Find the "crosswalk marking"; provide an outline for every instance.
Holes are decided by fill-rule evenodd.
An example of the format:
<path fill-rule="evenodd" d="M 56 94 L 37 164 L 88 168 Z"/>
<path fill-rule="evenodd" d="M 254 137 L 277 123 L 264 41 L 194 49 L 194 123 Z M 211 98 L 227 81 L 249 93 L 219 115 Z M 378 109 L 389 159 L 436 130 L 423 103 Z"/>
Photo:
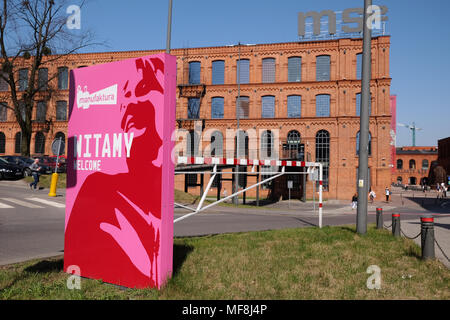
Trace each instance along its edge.
<path fill-rule="evenodd" d="M 13 207 L 7 204 L 1 203 L 0 204 L 0 208 L 13 208 Z"/>
<path fill-rule="evenodd" d="M 5 200 L 9 202 L 10 202 L 23 206 L 30 208 L 44 208 L 41 206 L 37 205 L 23 201 L 13 198 L 0 198 L 1 200 Z"/>
<path fill-rule="evenodd" d="M 39 198 L 28 198 L 25 200 L 29 200 L 38 202 L 55 207 L 60 208 L 65 208 L 65 204 L 60 203 L 43 199 Z"/>

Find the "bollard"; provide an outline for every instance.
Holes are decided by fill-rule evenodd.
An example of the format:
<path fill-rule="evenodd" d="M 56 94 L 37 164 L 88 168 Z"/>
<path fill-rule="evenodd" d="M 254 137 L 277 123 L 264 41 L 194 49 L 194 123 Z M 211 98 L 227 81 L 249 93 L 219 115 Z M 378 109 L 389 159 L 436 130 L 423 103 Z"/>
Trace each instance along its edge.
<path fill-rule="evenodd" d="M 400 214 L 396 213 L 397 214 L 393 213 L 392 216 L 392 234 L 396 237 L 400 237 Z"/>
<path fill-rule="evenodd" d="M 50 190 L 48 196 L 55 197 L 56 197 L 56 192 L 58 177 L 58 173 L 54 173 L 53 172 L 51 181 Z"/>
<path fill-rule="evenodd" d="M 434 217 L 427 215 L 429 216 L 421 216 L 421 243 L 422 255 L 422 259 L 435 259 L 434 238 Z"/>
<path fill-rule="evenodd" d="M 376 208 L 376 228 L 379 229 L 383 229 L 383 217 L 382 208 Z"/>

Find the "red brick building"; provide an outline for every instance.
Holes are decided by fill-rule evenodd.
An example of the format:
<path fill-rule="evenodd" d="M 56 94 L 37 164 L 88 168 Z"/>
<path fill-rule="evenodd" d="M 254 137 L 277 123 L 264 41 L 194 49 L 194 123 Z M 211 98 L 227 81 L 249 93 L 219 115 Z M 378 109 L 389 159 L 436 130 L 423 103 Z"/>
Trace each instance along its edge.
<path fill-rule="evenodd" d="M 361 82 L 362 39 L 340 39 L 335 40 L 215 47 L 174 49 L 170 52 L 177 57 L 177 127 L 180 132 L 186 129 L 188 139 L 181 139 L 178 148 L 184 154 L 212 154 L 218 156 L 235 156 L 235 143 L 233 138 L 237 128 L 237 102 L 240 95 L 239 128 L 243 131 L 239 138 L 240 156 L 255 158 L 268 158 L 291 159 L 322 162 L 324 166 L 325 198 L 350 199 L 356 189 L 358 159 L 357 152 Z M 31 151 L 37 154 L 50 154 L 53 138 L 67 134 L 68 74 L 69 69 L 158 53 L 163 50 L 110 52 L 71 55 L 45 70 L 49 77 L 57 75 L 50 83 L 55 90 L 49 99 L 36 102 Z M 371 187 L 380 194 L 391 181 L 390 154 L 390 85 L 389 62 L 390 36 L 380 36 L 372 39 L 372 77 L 370 83 L 371 97 L 369 166 Z M 17 154 L 20 149 L 20 129 L 11 110 L 0 111 L 0 154 Z M 306 192 L 306 198 L 312 198 L 312 184 L 296 177 L 292 197 L 301 197 Z M 187 180 L 180 174 L 176 179 L 176 188 L 198 193 L 200 189 L 188 185 L 197 185 L 200 177 L 190 176 Z M 274 191 L 277 196 L 286 196 L 287 190 L 284 182 L 280 181 L 260 188 L 262 196 Z M 8 91 L 0 92 L 0 102 L 10 104 Z M 262 177 L 249 176 L 244 184 L 251 184 Z M 231 191 L 231 181 L 224 181 L 222 185 Z M 27 62 L 23 61 L 23 78 L 27 71 Z M 258 168 L 262 170 L 278 170 L 278 168 Z M 254 196 L 256 191 L 252 190 L 247 196 Z M 215 144 L 212 150 L 209 146 L 212 140 Z M 211 190 L 212 196 L 217 190 Z"/>
<path fill-rule="evenodd" d="M 420 185 L 423 183 L 428 184 L 427 180 L 432 161 L 438 160 L 438 147 L 414 146 L 408 146 L 406 147 L 400 147 L 396 148 L 396 169 L 394 174 L 392 175 L 393 183 L 401 183 L 407 185 Z"/>

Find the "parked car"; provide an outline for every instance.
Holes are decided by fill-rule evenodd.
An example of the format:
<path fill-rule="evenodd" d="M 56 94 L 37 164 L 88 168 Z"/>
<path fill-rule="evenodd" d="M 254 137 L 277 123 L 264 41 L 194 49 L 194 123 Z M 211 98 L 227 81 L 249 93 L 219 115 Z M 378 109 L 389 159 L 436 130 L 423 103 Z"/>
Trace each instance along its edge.
<path fill-rule="evenodd" d="M 39 156 L 40 162 L 39 163 L 49 167 L 51 168 L 51 173 L 55 172 L 56 162 L 56 157 L 52 156 Z M 60 159 L 62 158 L 60 157 L 58 164 L 57 172 L 59 173 L 66 172 L 65 161 Z"/>
<path fill-rule="evenodd" d="M 21 178 L 24 176 L 22 167 L 19 166 L 8 162 L 8 161 L 2 158 L 0 158 L 0 180 L 6 178 Z"/>
<path fill-rule="evenodd" d="M 42 174 L 50 174 L 53 172 L 51 168 L 51 167 L 46 164 L 40 159 L 39 163 L 38 164 L 42 169 L 39 171 L 41 175 Z M 26 163 L 28 167 L 35 161 L 33 160 L 37 157 L 31 158 L 21 156 L 17 156 L 21 159 Z M 38 156 L 37 158 L 39 158 Z"/>
<path fill-rule="evenodd" d="M 20 166 L 22 169 L 24 177 L 25 176 L 29 176 L 31 175 L 31 171 L 29 168 L 29 164 L 22 159 L 21 158 L 20 156 L 12 156 L 8 155 L 6 156 L 1 156 L 0 158 L 2 158 L 9 162 L 9 163 Z"/>

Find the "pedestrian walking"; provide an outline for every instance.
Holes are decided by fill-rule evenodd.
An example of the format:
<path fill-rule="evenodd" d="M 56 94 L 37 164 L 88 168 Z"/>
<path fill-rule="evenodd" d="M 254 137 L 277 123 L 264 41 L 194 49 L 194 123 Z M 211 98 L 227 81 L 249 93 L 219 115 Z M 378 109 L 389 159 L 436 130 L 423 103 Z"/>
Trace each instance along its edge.
<path fill-rule="evenodd" d="M 444 183 L 441 183 L 442 194 L 442 198 L 446 198 L 447 189 Z"/>
<path fill-rule="evenodd" d="M 357 202 L 358 198 L 356 193 L 355 193 L 352 198 L 352 209 L 355 209 L 357 206 Z"/>
<path fill-rule="evenodd" d="M 386 187 L 385 190 L 386 202 L 389 202 L 389 197 L 391 193 L 388 187 Z"/>
<path fill-rule="evenodd" d="M 41 169 L 38 164 L 39 160 L 37 157 L 32 164 L 29 167 L 32 173 L 33 179 L 34 177 L 34 182 L 33 182 L 29 184 L 31 190 L 32 190 L 34 185 L 34 189 L 37 189 L 37 185 L 39 181 L 39 172 Z"/>
<path fill-rule="evenodd" d="M 369 195 L 369 197 L 372 204 L 374 200 L 375 197 L 376 199 L 376 194 L 371 188 Z"/>

